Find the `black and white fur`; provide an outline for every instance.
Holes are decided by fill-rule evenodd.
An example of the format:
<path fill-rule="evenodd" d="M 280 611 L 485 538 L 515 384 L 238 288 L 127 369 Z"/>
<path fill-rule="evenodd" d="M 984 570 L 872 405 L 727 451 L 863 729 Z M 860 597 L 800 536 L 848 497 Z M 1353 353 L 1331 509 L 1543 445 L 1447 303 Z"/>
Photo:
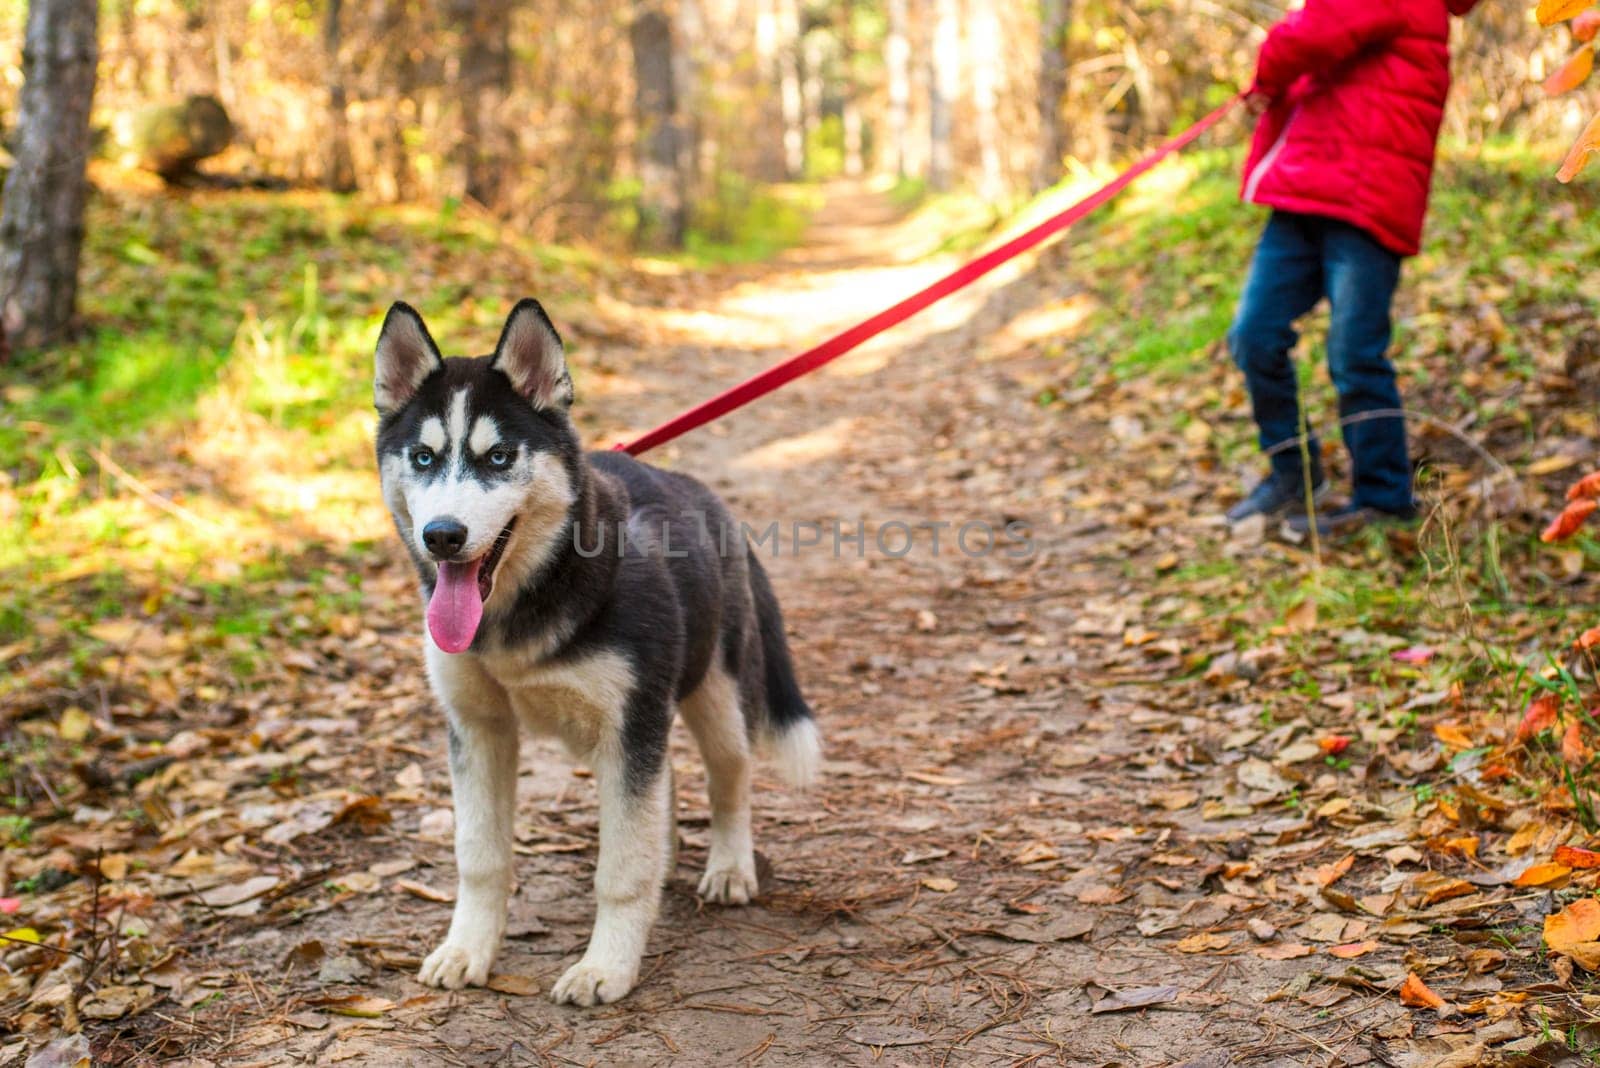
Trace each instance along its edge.
<path fill-rule="evenodd" d="M 491 560 L 491 583 L 470 648 L 453 656 L 425 636 L 428 677 L 448 719 L 459 887 L 449 934 L 420 967 L 421 982 L 451 989 L 486 982 L 503 934 L 510 890 L 519 728 L 555 736 L 595 773 L 600 809 L 596 921 L 587 951 L 552 988 L 554 1001 L 588 1006 L 619 999 L 633 987 L 677 845 L 667 739 L 674 712 L 682 714 L 707 764 L 711 813 L 710 855 L 698 894 L 710 903 L 745 904 L 757 894 L 750 810 L 751 748 L 760 742 L 790 781 L 806 783 L 819 765 L 819 732 L 794 678 L 778 605 L 760 564 L 717 496 L 692 478 L 650 467 L 618 452 L 584 453 L 567 411 L 574 396 L 560 339 L 538 302 L 525 299 L 512 311 L 493 356 L 443 359 L 418 313 L 401 302 L 389 309 L 376 349 L 377 454 L 384 497 L 430 599 L 441 561 Z M 465 528 L 451 544 L 424 541 L 423 528 L 441 518 Z"/>

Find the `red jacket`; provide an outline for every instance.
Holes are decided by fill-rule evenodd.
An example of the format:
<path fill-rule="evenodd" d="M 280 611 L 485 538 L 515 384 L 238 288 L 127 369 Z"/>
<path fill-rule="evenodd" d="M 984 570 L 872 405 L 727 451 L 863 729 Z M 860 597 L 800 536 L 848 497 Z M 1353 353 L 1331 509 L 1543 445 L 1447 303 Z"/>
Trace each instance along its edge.
<path fill-rule="evenodd" d="M 1273 99 L 1257 128 L 1244 176 L 1243 199 L 1284 210 L 1339 218 L 1366 229 L 1386 247 L 1404 256 L 1418 252 L 1431 181 L 1437 136 L 1450 83 L 1449 16 L 1466 14 L 1479 0 L 1306 0 L 1305 5 L 1272 28 L 1259 53 L 1255 90 Z"/>

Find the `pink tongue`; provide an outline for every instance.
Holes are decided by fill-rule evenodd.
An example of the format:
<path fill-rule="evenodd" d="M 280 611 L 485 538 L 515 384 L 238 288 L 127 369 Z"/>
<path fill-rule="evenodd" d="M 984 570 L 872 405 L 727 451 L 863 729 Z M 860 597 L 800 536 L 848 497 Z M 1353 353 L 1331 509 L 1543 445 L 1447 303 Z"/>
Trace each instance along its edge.
<path fill-rule="evenodd" d="M 460 653 L 470 648 L 483 613 L 483 605 L 479 592 L 477 580 L 482 561 L 482 557 L 466 563 L 439 563 L 436 586 L 427 608 L 426 618 L 430 634 L 439 648 L 448 653 Z"/>

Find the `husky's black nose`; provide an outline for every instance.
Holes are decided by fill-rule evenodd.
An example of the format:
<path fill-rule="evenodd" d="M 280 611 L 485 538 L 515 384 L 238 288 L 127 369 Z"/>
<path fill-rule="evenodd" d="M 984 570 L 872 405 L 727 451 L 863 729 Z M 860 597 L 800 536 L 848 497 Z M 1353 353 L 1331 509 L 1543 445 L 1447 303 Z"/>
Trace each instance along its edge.
<path fill-rule="evenodd" d="M 440 518 L 428 522 L 424 527 L 422 533 L 423 541 L 431 555 L 437 560 L 444 561 L 451 560 L 461 551 L 467 539 L 468 532 L 466 526 L 452 518 Z"/>

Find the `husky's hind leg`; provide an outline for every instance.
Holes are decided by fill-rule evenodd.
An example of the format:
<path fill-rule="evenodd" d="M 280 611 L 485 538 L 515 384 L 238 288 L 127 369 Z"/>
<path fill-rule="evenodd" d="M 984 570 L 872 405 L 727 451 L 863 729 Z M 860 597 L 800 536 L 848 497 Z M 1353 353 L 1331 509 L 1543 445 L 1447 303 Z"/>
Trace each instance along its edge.
<path fill-rule="evenodd" d="M 699 687 L 681 705 L 683 717 L 694 736 L 706 764 L 711 815 L 711 836 L 707 867 L 698 889 L 701 898 L 710 902 L 735 905 L 747 904 L 758 892 L 751 825 L 750 794 L 751 764 L 749 735 L 734 682 L 719 666 L 713 666 Z"/>

